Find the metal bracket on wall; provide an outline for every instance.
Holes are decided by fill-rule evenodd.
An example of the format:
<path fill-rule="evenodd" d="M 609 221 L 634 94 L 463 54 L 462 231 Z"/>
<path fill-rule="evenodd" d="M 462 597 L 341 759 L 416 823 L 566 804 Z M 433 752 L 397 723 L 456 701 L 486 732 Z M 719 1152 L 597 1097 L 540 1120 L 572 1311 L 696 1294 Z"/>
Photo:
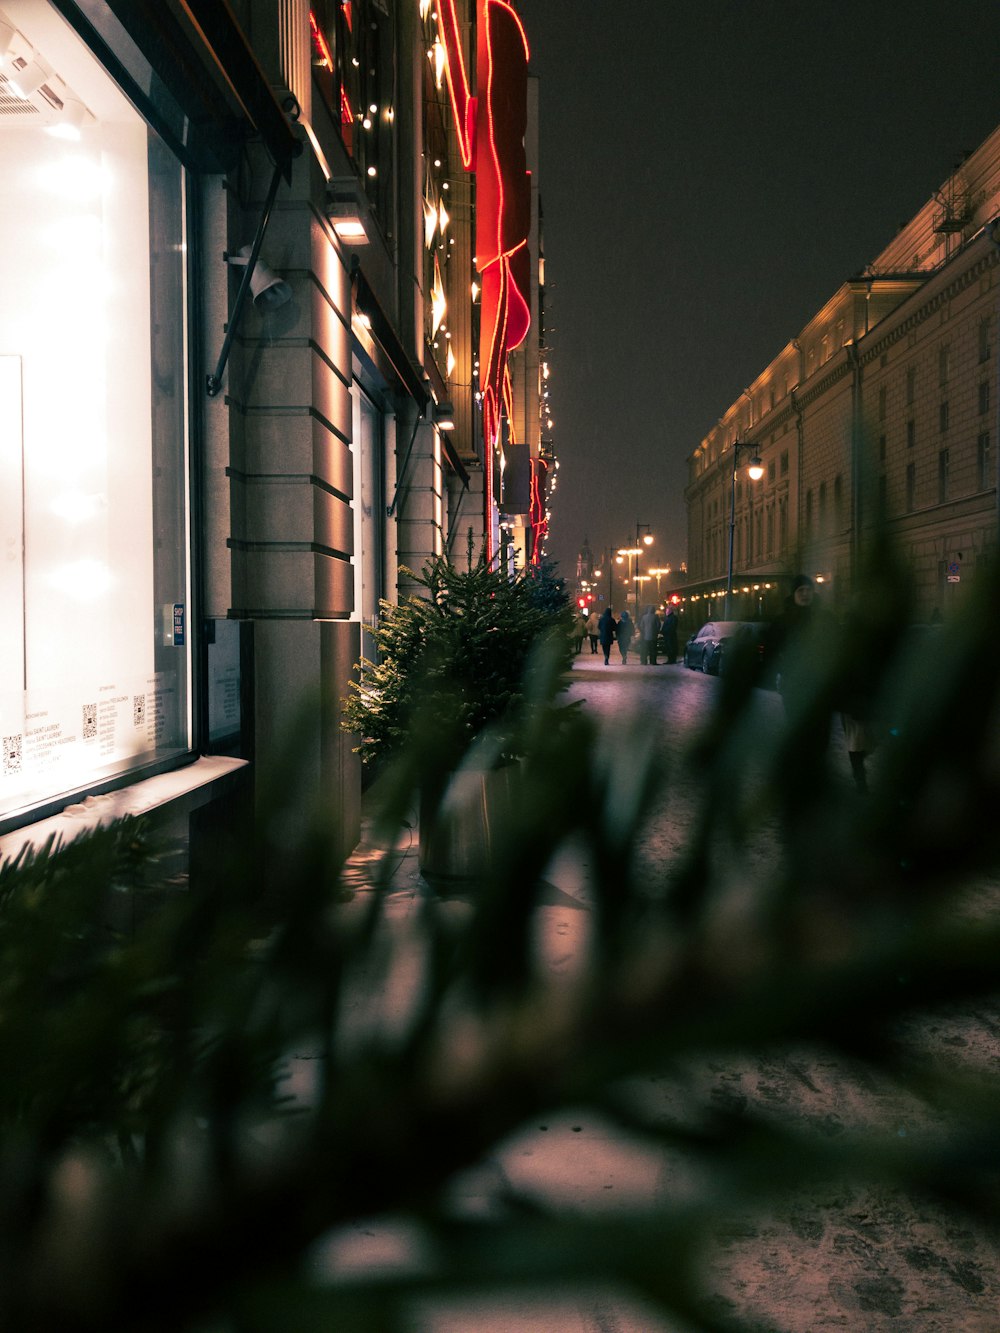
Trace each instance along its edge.
<path fill-rule="evenodd" d="M 234 305 L 229 320 L 223 344 L 215 370 L 207 376 L 206 385 L 208 397 L 216 397 L 222 388 L 222 378 L 229 356 L 233 340 L 251 283 L 265 232 L 284 170 L 280 165 L 275 168 L 270 184 L 262 213 L 252 245 L 250 255 L 245 265 Z"/>

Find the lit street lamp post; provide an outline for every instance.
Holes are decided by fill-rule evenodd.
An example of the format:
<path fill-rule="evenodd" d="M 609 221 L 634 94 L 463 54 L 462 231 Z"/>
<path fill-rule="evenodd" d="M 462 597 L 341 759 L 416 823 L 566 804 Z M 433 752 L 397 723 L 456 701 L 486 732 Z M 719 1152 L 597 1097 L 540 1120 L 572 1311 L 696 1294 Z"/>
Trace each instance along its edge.
<path fill-rule="evenodd" d="M 636 522 L 636 546 L 637 552 L 635 573 L 636 577 L 635 589 L 636 599 L 636 619 L 638 623 L 640 612 L 639 600 L 640 592 L 640 558 L 641 554 L 640 533 L 644 530 L 641 541 L 645 546 L 652 546 L 654 539 L 650 524 L 641 524 Z"/>
<path fill-rule="evenodd" d="M 660 597 L 660 582 L 662 577 L 668 575 L 672 572 L 670 564 L 663 567 L 650 568 L 649 575 L 655 577 L 657 586 L 657 602 L 659 605 Z"/>
<path fill-rule="evenodd" d="M 629 561 L 628 581 L 633 582 L 631 563 L 632 558 L 636 560 L 634 579 L 636 622 L 639 618 L 639 597 L 640 559 L 642 552 L 642 545 L 651 546 L 654 540 L 649 524 L 642 524 L 637 522 L 635 526 L 635 545 L 619 548 L 617 554 L 618 563 L 621 563 L 623 558 L 627 557 Z M 645 529 L 642 537 L 640 546 L 640 533 Z M 626 606 L 628 599 L 626 590 Z"/>
<path fill-rule="evenodd" d="M 732 601 L 736 484 L 740 451 L 752 451 L 752 456 L 747 467 L 748 478 L 752 481 L 757 481 L 762 478 L 764 471 L 756 446 L 749 442 L 744 442 L 736 438 L 733 445 L 733 461 L 731 483 L 731 493 L 728 558 L 728 570 L 725 605 L 725 616 L 727 620 L 732 618 Z"/>

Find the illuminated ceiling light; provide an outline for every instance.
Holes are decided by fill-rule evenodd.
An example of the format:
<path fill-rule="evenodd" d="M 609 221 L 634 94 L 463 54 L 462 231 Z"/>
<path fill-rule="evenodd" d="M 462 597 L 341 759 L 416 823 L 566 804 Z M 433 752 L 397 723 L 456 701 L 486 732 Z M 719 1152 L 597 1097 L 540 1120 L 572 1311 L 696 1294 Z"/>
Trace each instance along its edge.
<path fill-rule="evenodd" d="M 435 423 L 439 431 L 452 431 L 455 427 L 453 404 L 448 400 L 443 400 L 435 404 L 434 411 Z"/>
<path fill-rule="evenodd" d="M 13 69 L 7 76 L 8 87 L 19 98 L 26 100 L 42 86 L 48 76 L 37 60 L 32 59 L 17 69 Z"/>
<path fill-rule="evenodd" d="M 17 30 L 7 21 L 0 19 L 0 65 L 4 60 L 12 49 Z"/>
<path fill-rule="evenodd" d="M 81 136 L 81 131 L 88 114 L 83 104 L 77 99 L 70 97 L 64 101 L 59 121 L 46 127 L 47 132 L 54 137 L 69 141 L 78 141 Z"/>

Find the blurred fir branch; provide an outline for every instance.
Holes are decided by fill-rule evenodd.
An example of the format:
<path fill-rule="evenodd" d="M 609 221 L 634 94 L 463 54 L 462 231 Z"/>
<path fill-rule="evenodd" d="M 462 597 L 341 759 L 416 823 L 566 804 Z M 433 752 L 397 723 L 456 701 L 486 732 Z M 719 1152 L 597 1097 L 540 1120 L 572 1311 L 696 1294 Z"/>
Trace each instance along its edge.
<path fill-rule="evenodd" d="M 816 698 L 832 706 L 862 657 L 886 751 L 867 802 L 801 753 L 796 727 L 762 730 L 750 670 L 735 669 L 721 681 L 717 708 L 685 758 L 705 776 L 701 804 L 685 848 L 653 871 L 640 854 L 651 823 L 671 793 L 671 752 L 647 716 L 608 739 L 588 712 L 558 705 L 566 645 L 536 645 L 519 715 L 520 779 L 496 857 L 459 912 L 428 893 L 407 936 L 392 927 L 383 890 L 347 897 L 333 837 L 319 813 L 293 843 L 286 830 L 302 818 L 293 759 L 277 777 L 254 840 L 227 847 L 205 892 L 181 892 L 146 915 L 131 905 L 156 887 L 156 849 L 143 826 L 127 823 L 2 867 L 0 881 L 0 1329 L 42 1333 L 404 1331 L 411 1300 L 472 1290 L 608 1281 L 703 1329 L 753 1328 L 713 1302 L 700 1273 L 707 1240 L 726 1220 L 824 1179 L 861 1179 L 930 1195 L 964 1216 L 995 1224 L 1000 1076 L 995 1065 L 974 1072 L 926 1059 L 905 1024 L 940 1006 L 995 1005 L 1000 986 L 1000 915 L 975 903 L 978 876 L 997 873 L 1000 689 L 997 581 L 984 582 L 955 622 L 932 640 L 909 633 L 906 579 L 885 559 L 867 574 L 867 594 L 841 636 L 809 647 Z M 456 1180 L 534 1118 L 584 1106 L 600 1113 L 645 1147 L 698 1163 L 701 1186 L 615 1216 L 556 1209 L 508 1190 L 484 1218 L 463 1217 L 450 1198 Z M 816 1047 L 923 1107 L 928 1119 L 918 1147 L 878 1122 L 832 1138 L 806 1121 L 714 1101 L 697 1073 L 705 1060 Z M 553 858 L 571 848 L 588 869 L 592 908 L 582 967 L 570 976 L 552 971 L 539 951 L 535 923 Z M 405 1221 L 423 1263 L 329 1282 L 311 1263 L 317 1241 L 369 1216 Z M 384 777 L 381 834 L 387 847 L 439 751 L 437 727 L 416 725 Z M 777 829 L 778 860 L 764 878 L 754 871 L 747 845 Z M 635 1093 L 648 1076 L 671 1082 L 676 1115 Z M 480 738 L 498 753 L 512 741 L 504 719 Z M 448 690 L 436 681 L 431 715 L 439 718 Z M 275 867 L 281 883 L 259 884 L 260 865 Z M 455 714 L 466 718 L 470 697 L 460 689 Z M 413 979 L 400 998 L 400 968 Z"/>

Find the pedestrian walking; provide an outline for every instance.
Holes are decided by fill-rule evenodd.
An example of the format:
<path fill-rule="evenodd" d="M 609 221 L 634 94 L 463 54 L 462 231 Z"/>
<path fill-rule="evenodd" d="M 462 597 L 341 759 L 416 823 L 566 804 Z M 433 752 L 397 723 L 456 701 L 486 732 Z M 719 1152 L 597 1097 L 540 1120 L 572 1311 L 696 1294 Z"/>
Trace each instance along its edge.
<path fill-rule="evenodd" d="M 640 664 L 657 665 L 657 643 L 660 627 L 660 622 L 653 607 L 649 606 L 644 611 L 639 622 L 639 640 Z"/>
<path fill-rule="evenodd" d="M 596 609 L 592 609 L 587 619 L 586 626 L 586 630 L 589 640 L 591 649 L 591 653 L 596 655 L 598 651 L 600 618 Z"/>
<path fill-rule="evenodd" d="M 618 643 L 622 664 L 627 664 L 628 653 L 635 627 L 627 610 L 623 610 L 621 618 L 618 624 L 617 635 Z"/>
<path fill-rule="evenodd" d="M 608 606 L 599 618 L 599 637 L 604 656 L 604 664 L 608 666 L 612 644 L 616 638 L 619 623 L 615 620 L 612 607 Z"/>
<path fill-rule="evenodd" d="M 662 626 L 662 635 L 664 651 L 668 664 L 675 664 L 677 660 L 678 648 L 678 619 L 675 608 L 671 605 L 667 607 Z"/>

